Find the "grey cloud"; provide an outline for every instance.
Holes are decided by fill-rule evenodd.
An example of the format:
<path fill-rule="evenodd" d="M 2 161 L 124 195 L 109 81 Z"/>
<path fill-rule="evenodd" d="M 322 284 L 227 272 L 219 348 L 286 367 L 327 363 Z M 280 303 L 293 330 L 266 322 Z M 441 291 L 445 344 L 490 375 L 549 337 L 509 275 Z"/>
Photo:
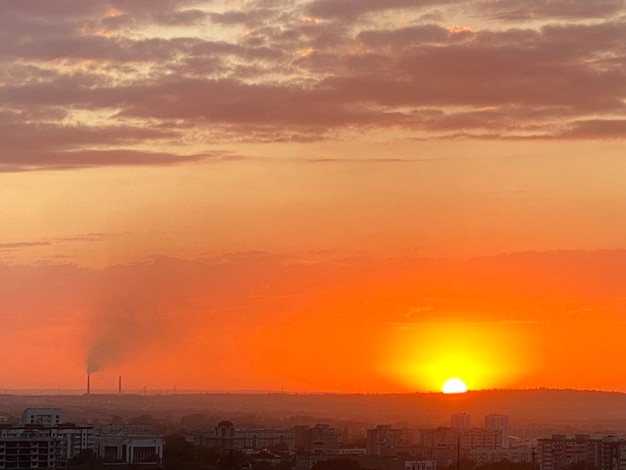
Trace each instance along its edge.
<path fill-rule="evenodd" d="M 67 150 L 78 149 L 85 146 L 98 145 L 107 145 L 111 146 L 135 143 L 149 139 L 154 141 L 177 136 L 174 132 L 168 130 L 154 129 L 121 125 L 117 126 L 94 126 L 78 125 L 74 126 L 61 124 L 32 124 L 28 122 L 4 122 L 0 121 L 0 137 L 3 143 L 4 155 L 14 152 L 23 152 L 47 150 L 52 151 L 62 149 Z M 36 140 L 28 140 L 34 133 L 38 136 Z"/>
<path fill-rule="evenodd" d="M 251 60 L 257 59 L 264 60 L 279 60 L 284 58 L 284 52 L 280 50 L 264 46 L 257 47 L 253 46 L 244 46 L 237 44 L 223 42 L 207 41 L 196 43 L 191 49 L 190 53 L 192 57 L 213 57 L 236 56 L 244 59 Z"/>
<path fill-rule="evenodd" d="M 244 11 L 229 11 L 222 13 L 210 13 L 209 17 L 212 23 L 224 25 L 243 25 L 252 26 L 260 24 L 265 20 L 268 20 L 275 16 L 276 12 L 268 9 L 247 9 Z"/>
<path fill-rule="evenodd" d="M 521 1 L 501 0 L 478 2 L 478 9 L 500 20 L 513 21 L 556 18 L 567 19 L 605 18 L 622 13 L 626 3 L 622 0 L 596 0 L 592 1 L 576 0 L 525 0 Z"/>
<path fill-rule="evenodd" d="M 388 10 L 401 9 L 405 8 L 413 10 L 428 6 L 436 6 L 447 3 L 454 3 L 454 1 L 416 0 L 344 0 L 340 1 L 330 0 L 314 0 L 308 6 L 308 10 L 312 15 L 324 18 L 354 19 L 364 14 Z"/>
<path fill-rule="evenodd" d="M 88 168 L 110 166 L 131 166 L 135 165 L 152 166 L 173 165 L 183 163 L 187 163 L 216 160 L 215 161 L 238 159 L 243 157 L 232 156 L 218 152 L 189 155 L 160 152 L 153 152 L 123 149 L 111 149 L 109 150 L 56 151 L 41 150 L 36 152 L 7 152 L 7 155 L 0 158 L 0 172 L 13 172 L 47 170 L 58 170 Z"/>
<path fill-rule="evenodd" d="M 52 2 L 43 2 L 36 0 L 23 0 L 19 2 L 15 2 L 11 0 L 0 0 L 0 8 L 3 12 L 5 17 L 12 16 L 22 18 L 63 20 L 68 18 L 88 16 L 101 11 L 106 4 L 105 2 L 96 1 L 86 2 L 78 0 L 59 0 Z"/>
<path fill-rule="evenodd" d="M 0 243 L 0 250 L 4 251 L 6 250 L 10 250 L 26 248 L 43 246 L 47 246 L 51 245 L 51 241 L 45 240 L 43 241 L 21 242 L 14 242 Z"/>
<path fill-rule="evenodd" d="M 375 121 L 379 113 L 361 111 L 354 107 L 342 107 L 339 101 L 329 108 L 330 98 L 334 98 L 334 91 L 329 97 L 324 89 L 309 90 L 304 88 L 275 85 L 248 84 L 235 80 L 186 80 L 182 79 L 161 84 L 152 88 L 145 88 L 137 91 L 122 113 L 123 116 L 144 117 L 157 117 L 163 119 L 203 119 L 209 122 L 286 125 L 292 124 L 322 127 L 357 122 L 366 123 Z"/>
<path fill-rule="evenodd" d="M 414 79 L 417 85 L 421 82 L 423 92 L 419 88 L 413 93 L 425 102 L 446 102 L 461 104 L 490 105 L 517 103 L 532 106 L 566 106 L 583 109 L 614 109 L 621 106 L 621 98 L 626 92 L 626 81 L 623 72 L 597 70 L 581 61 L 567 61 L 570 51 L 547 47 L 539 47 L 533 50 L 522 48 L 509 48 L 505 51 L 495 48 L 452 46 L 444 49 L 426 48 L 403 58 L 402 69 Z"/>
<path fill-rule="evenodd" d="M 425 45 L 428 44 L 440 44 L 460 42 L 475 36 L 471 31 L 461 31 L 457 33 L 451 33 L 441 26 L 433 24 L 427 24 L 391 30 L 376 30 L 364 31 L 359 34 L 357 39 L 369 46 L 374 47 L 397 47 L 398 43 L 404 47 Z"/>
<path fill-rule="evenodd" d="M 560 137 L 587 139 L 610 138 L 615 138 L 626 139 L 626 119 L 591 119 L 589 120 L 583 120 L 572 123 L 569 128 L 561 133 Z"/>
<path fill-rule="evenodd" d="M 97 242 L 107 237 L 111 236 L 111 234 L 101 233 L 88 233 L 74 236 L 30 241 L 21 241 L 0 243 L 0 251 L 13 251 L 44 246 L 49 246 L 60 243 L 86 243 Z"/>
<path fill-rule="evenodd" d="M 9 0 L 0 1 L 0 7 L 4 11 L 17 14 L 22 18 L 32 18 L 45 21 L 54 20 L 57 24 L 61 24 L 78 20 L 82 22 L 85 18 L 98 20 L 103 18 L 109 21 L 113 18 L 122 18 L 131 23 L 147 22 L 168 25 L 192 24 L 205 17 L 202 11 L 186 7 L 197 2 L 186 0 L 152 0 L 148 2 L 141 0 L 93 0 L 89 2 L 82 2 L 75 0 L 58 0 L 54 2 L 40 2 L 33 0 L 20 1 L 19 5 Z"/>
<path fill-rule="evenodd" d="M 605 22 L 600 24 L 584 25 L 558 25 L 554 24 L 545 26 L 542 30 L 545 40 L 550 45 L 562 47 L 570 51 L 576 51 L 578 56 L 586 56 L 591 59 L 600 60 L 604 57 L 609 56 L 621 56 L 622 61 L 626 51 L 626 44 L 621 38 L 626 30 L 626 21 L 621 21 Z"/>
<path fill-rule="evenodd" d="M 436 4 L 439 17 L 445 18 L 446 7 L 462 7 L 460 2 L 358 0 L 297 2 L 253 2 L 247 11 L 235 8 L 221 13 L 198 11 L 192 2 L 158 1 L 118 0 L 38 2 L 27 0 L 21 3 L 0 1 L 0 137 L 3 141 L 2 170 L 45 167 L 44 154 L 59 161 L 50 167 L 127 163 L 133 158 L 142 165 L 150 160 L 171 163 L 195 157 L 137 151 L 135 145 L 180 141 L 192 130 L 197 143 L 239 141 L 275 142 L 316 140 L 341 135 L 342 128 L 379 129 L 394 126 L 444 135 L 488 138 L 498 130 L 501 137 L 582 138 L 620 138 L 625 111 L 626 77 L 623 20 L 611 18 L 624 11 L 622 2 L 597 0 L 592 6 L 575 4 L 570 17 L 595 18 L 594 22 L 561 21 L 557 13 L 565 8 L 564 2 L 516 2 L 517 8 L 551 20 L 546 26 L 532 28 L 512 21 L 509 28 L 475 30 L 447 27 L 422 18 Z M 202 21 L 236 32 L 217 41 L 190 34 L 184 37 L 153 38 L 130 35 L 126 32 L 146 26 L 194 26 Z M 401 27 L 379 26 L 373 17 L 361 18 L 363 14 L 404 8 L 410 15 Z M 485 16 L 510 11 L 511 1 L 472 2 L 473 13 Z M 73 121 L 80 112 L 97 113 L 104 125 Z"/>
<path fill-rule="evenodd" d="M 60 242 L 65 243 L 70 242 L 72 243 L 77 242 L 81 243 L 88 242 L 97 242 L 115 235 L 111 233 L 86 233 L 68 237 L 54 238 L 54 242 Z"/>

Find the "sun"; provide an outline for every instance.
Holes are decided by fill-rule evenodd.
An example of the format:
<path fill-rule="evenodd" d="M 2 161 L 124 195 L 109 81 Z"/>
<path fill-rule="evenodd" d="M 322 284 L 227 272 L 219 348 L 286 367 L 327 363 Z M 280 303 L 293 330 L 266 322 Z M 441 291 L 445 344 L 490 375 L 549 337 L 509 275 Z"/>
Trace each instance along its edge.
<path fill-rule="evenodd" d="M 443 394 L 450 394 L 463 393 L 467 392 L 467 387 L 461 379 L 457 378 L 450 378 L 443 384 L 442 389 Z"/>

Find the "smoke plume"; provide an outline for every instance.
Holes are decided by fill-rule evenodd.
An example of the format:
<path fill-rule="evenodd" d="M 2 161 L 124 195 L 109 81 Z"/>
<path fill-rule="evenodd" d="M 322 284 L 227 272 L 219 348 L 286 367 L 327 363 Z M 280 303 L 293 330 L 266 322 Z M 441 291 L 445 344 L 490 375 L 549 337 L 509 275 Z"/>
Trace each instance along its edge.
<path fill-rule="evenodd" d="M 151 273 L 144 265 L 119 267 L 106 273 L 107 279 L 101 284 L 104 288 L 94 305 L 89 331 L 88 344 L 85 362 L 88 375 L 101 370 L 111 365 L 117 365 L 132 357 L 148 354 L 156 348 L 162 349 L 164 345 L 171 344 L 176 335 L 186 328 L 188 319 L 176 314 L 176 308 L 185 302 L 186 296 L 176 281 L 176 276 L 164 271 Z"/>

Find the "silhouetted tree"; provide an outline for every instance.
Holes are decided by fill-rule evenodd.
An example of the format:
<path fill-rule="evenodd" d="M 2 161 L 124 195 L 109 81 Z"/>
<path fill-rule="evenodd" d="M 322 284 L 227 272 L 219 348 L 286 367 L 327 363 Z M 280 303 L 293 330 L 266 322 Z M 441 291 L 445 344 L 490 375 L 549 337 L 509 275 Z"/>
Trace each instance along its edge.
<path fill-rule="evenodd" d="M 475 463 L 471 460 L 467 458 L 461 458 L 459 462 L 455 461 L 446 466 L 437 467 L 443 470 L 475 470 Z M 496 468 L 491 470 L 497 470 Z"/>
<path fill-rule="evenodd" d="M 205 447 L 197 446 L 192 443 L 188 442 L 184 436 L 177 434 L 165 437 L 163 465 L 165 470 L 205 470 L 214 469 L 221 456 L 221 452 L 219 448 L 215 448 L 209 449 Z"/>
<path fill-rule="evenodd" d="M 291 457 L 283 457 L 279 464 L 276 466 L 277 470 L 290 470 L 294 468 L 295 466 L 295 459 Z"/>
<path fill-rule="evenodd" d="M 356 461 L 350 458 L 335 458 L 322 461 L 320 461 L 314 464 L 311 470 L 363 470 L 363 467 Z"/>
<path fill-rule="evenodd" d="M 480 465 L 476 465 L 473 470 L 533 470 L 533 464 L 529 462 L 512 462 L 506 459 L 499 462 L 492 463 Z"/>
<path fill-rule="evenodd" d="M 243 469 L 246 463 L 245 457 L 241 452 L 230 450 L 224 455 L 220 458 L 217 464 L 218 470 L 239 470 Z"/>
<path fill-rule="evenodd" d="M 283 442 L 275 445 L 269 448 L 270 451 L 276 453 L 283 453 L 288 451 L 289 449 L 287 443 Z"/>
<path fill-rule="evenodd" d="M 597 466 L 593 463 L 588 461 L 578 461 L 571 464 L 566 467 L 566 470 L 596 470 Z"/>
<path fill-rule="evenodd" d="M 205 427 L 209 426 L 211 421 L 206 415 L 199 413 L 193 413 L 195 414 L 186 415 L 182 417 L 180 423 L 183 428 L 189 429 L 193 429 Z"/>
<path fill-rule="evenodd" d="M 68 470 L 98 470 L 102 468 L 102 462 L 94 452 L 90 448 L 82 450 L 74 457 L 68 462 Z"/>

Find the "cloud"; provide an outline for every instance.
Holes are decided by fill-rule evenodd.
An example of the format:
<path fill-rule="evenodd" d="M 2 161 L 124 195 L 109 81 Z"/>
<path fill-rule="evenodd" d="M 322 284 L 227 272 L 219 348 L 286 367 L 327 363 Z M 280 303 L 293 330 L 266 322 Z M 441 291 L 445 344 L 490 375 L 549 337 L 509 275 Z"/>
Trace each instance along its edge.
<path fill-rule="evenodd" d="M 348 19 L 352 19 L 368 13 L 374 13 L 384 11 L 402 9 L 419 9 L 428 6 L 436 6 L 446 2 L 427 0 L 344 0 L 340 2 L 329 0 L 314 0 L 308 6 L 308 10 L 311 15 L 326 18 L 331 18 L 344 20 Z M 448 3 L 454 3 L 453 1 Z"/>
<path fill-rule="evenodd" d="M 422 320 L 426 316 L 435 311 L 435 307 L 431 306 L 419 306 L 415 307 L 412 307 L 404 314 L 402 316 L 408 319 L 412 319 L 418 321 Z"/>
<path fill-rule="evenodd" d="M 491 138 L 612 139 L 621 137 L 626 91 L 623 1 L 578 2 L 550 1 L 535 2 L 473 1 L 465 24 L 453 27 L 445 19 L 469 11 L 461 2 L 355 0 L 300 3 L 255 2 L 245 9 L 232 2 L 224 9 L 207 3 L 200 11 L 194 2 L 154 1 L 148 10 L 142 2 L 64 0 L 43 6 L 34 1 L 0 3 L 0 136 L 4 150 L 0 158 L 3 171 L 63 167 L 65 158 L 75 167 L 131 163 L 186 162 L 203 152 L 184 150 L 187 143 L 199 148 L 210 143 L 311 141 L 342 138 L 347 132 L 395 129 L 434 138 Z M 379 20 L 368 13 L 393 12 L 401 9 L 403 21 Z M 180 143 L 177 152 L 147 151 L 166 143 Z M 75 151 L 84 152 L 86 165 L 77 164 Z"/>
<path fill-rule="evenodd" d="M 72 243 L 97 242 L 107 237 L 111 236 L 111 234 L 99 233 L 89 233 L 87 234 L 83 234 L 70 237 L 64 237 L 31 241 L 21 241 L 0 243 L 0 250 L 4 251 L 29 248 L 33 247 L 48 246 L 59 243 Z"/>
<path fill-rule="evenodd" d="M 12 242 L 0 243 L 0 251 L 12 251 L 21 249 L 26 248 L 43 246 L 47 246 L 51 245 L 51 242 L 47 240 L 41 240 L 43 241 L 19 242 Z"/>
<path fill-rule="evenodd" d="M 564 131 L 561 135 L 568 138 L 595 139 L 602 138 L 618 138 L 623 139 L 626 135 L 626 119 L 596 119 L 594 120 L 585 120 L 572 123 L 569 129 Z"/>
<path fill-rule="evenodd" d="M 357 37 L 365 46 L 379 48 L 394 47 L 400 44 L 404 47 L 453 44 L 475 38 L 475 34 L 470 30 L 452 30 L 436 24 L 426 24 L 389 30 L 370 30 L 362 31 Z"/>
<path fill-rule="evenodd" d="M 0 342 L 7 350 L 29 344 L 28 370 L 39 370 L 42 366 L 35 357 L 55 370 L 53 381 L 59 380 L 59 370 L 82 377 L 85 370 L 103 375 L 136 365 L 135 375 L 147 364 L 159 371 L 159 377 L 206 377 L 212 387 L 258 382 L 260 375 L 271 373 L 283 380 L 298 375 L 304 364 L 319 362 L 319 337 L 335 347 L 345 343 L 346 335 L 360 340 L 353 342 L 349 352 L 317 371 L 316 380 L 326 380 L 357 362 L 370 377 L 378 356 L 375 348 L 400 330 L 410 332 L 428 331 L 432 326 L 458 325 L 459 331 L 471 324 L 478 328 L 532 328 L 570 353 L 572 331 L 610 331 L 623 322 L 626 299 L 626 251 L 620 250 L 589 252 L 578 251 L 513 253 L 464 261 L 417 258 L 373 259 L 367 257 L 335 258 L 310 254 L 304 258 L 260 252 L 246 252 L 202 259 L 150 258 L 134 263 L 95 269 L 66 264 L 0 265 L 0 311 L 12 313 L 0 316 Z M 33 346 L 32 339 L 49 338 L 52 330 L 68 354 L 51 354 L 47 344 Z M 280 362 L 283 357 L 298 357 L 296 362 Z M 236 376 L 238 382 L 224 382 L 224 377 Z M 407 345 L 415 344 L 414 333 Z"/>
<path fill-rule="evenodd" d="M 62 151 L 16 152 L 11 154 L 10 158 L 0 159 L 0 172 L 12 172 L 46 170 L 59 170 L 114 166 L 131 166 L 135 165 L 150 166 L 158 166 L 207 161 L 224 161 L 240 158 L 220 152 L 194 155 L 181 155 L 172 153 L 156 152 L 147 152 L 119 149 L 121 150 L 108 150 Z"/>
<path fill-rule="evenodd" d="M 479 2 L 478 8 L 499 20 L 514 21 L 554 18 L 565 19 L 578 19 L 601 18 L 610 17 L 624 11 L 624 0 L 602 0 L 590 2 L 584 1 L 554 0 L 546 0 L 513 2 L 509 0 L 491 1 Z"/>
<path fill-rule="evenodd" d="M 14 258 L 15 254 L 24 252 L 30 250 L 36 251 L 38 248 L 72 244 L 97 243 L 109 238 L 116 236 L 116 234 L 106 233 L 88 233 L 86 234 L 80 234 L 69 237 L 60 237 L 26 241 L 15 241 L 0 243 L 0 252 L 4 261 Z M 70 259 L 70 257 L 65 255 L 58 254 L 47 258 L 47 262 L 56 263 L 60 260 Z M 3 171 L 0 168 L 0 173 Z"/>

